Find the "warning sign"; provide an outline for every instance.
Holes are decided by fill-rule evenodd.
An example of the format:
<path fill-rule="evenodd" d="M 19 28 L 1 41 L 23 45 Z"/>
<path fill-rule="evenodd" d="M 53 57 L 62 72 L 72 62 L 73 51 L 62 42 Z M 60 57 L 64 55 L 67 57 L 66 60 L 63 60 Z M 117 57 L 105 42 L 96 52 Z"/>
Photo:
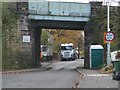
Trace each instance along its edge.
<path fill-rule="evenodd" d="M 104 34 L 104 42 L 112 42 L 114 40 L 115 36 L 113 32 L 107 32 L 105 33 Z"/>

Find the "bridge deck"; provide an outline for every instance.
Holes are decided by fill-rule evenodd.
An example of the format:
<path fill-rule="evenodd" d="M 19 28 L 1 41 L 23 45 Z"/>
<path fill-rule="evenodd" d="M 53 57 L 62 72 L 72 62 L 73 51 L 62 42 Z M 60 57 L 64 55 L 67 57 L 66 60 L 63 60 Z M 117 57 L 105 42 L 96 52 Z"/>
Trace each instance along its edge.
<path fill-rule="evenodd" d="M 37 2 L 32 2 L 29 0 L 29 17 L 30 19 L 41 20 L 54 20 L 69 21 L 86 21 L 86 23 L 89 19 L 89 17 L 91 13 L 91 4 L 89 3 L 83 3 L 67 2 L 55 2 L 51 1 L 47 2 L 49 1 Z"/>

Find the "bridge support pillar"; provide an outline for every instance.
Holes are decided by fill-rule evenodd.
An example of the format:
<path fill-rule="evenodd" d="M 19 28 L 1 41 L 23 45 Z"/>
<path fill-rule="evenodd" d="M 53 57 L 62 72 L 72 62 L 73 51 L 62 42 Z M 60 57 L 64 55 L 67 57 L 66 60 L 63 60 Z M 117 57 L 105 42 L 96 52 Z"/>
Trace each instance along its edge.
<path fill-rule="evenodd" d="M 28 18 L 28 16 L 26 15 L 21 15 L 19 16 L 18 27 L 18 31 L 19 31 L 18 35 L 20 39 L 19 44 L 18 42 L 19 46 L 19 50 L 18 48 L 19 52 L 19 56 L 18 59 L 20 59 L 20 64 L 22 68 L 33 68 L 34 67 L 33 52 L 32 54 L 33 50 L 32 52 L 33 39 L 32 41 L 33 36 L 33 32 L 31 27 L 29 27 L 30 25 L 28 21 L 29 21 Z"/>
<path fill-rule="evenodd" d="M 40 61 L 40 45 L 41 45 L 40 41 L 41 33 L 42 29 L 40 28 L 35 27 L 33 33 L 34 33 L 33 38 L 34 38 L 33 45 L 33 49 L 32 47 L 33 51 L 33 58 L 35 59 L 33 59 L 35 62 L 35 67 L 40 67 L 41 66 Z"/>
<path fill-rule="evenodd" d="M 89 55 L 89 48 L 91 37 L 92 36 L 90 36 L 88 31 L 85 31 L 85 39 L 84 50 L 85 52 L 84 65 L 85 68 L 90 68 L 90 64 Z"/>
<path fill-rule="evenodd" d="M 40 42 L 41 30 L 43 29 L 35 27 L 34 27 L 31 22 L 31 20 L 29 20 L 27 15 L 20 15 L 19 18 L 18 29 L 20 33 L 19 32 L 20 36 L 20 46 L 19 50 L 20 48 L 20 53 L 19 55 L 21 59 L 22 68 L 35 68 L 41 66 L 40 63 Z"/>
<path fill-rule="evenodd" d="M 84 45 L 85 49 L 84 47 L 85 55 L 85 60 L 84 67 L 86 68 L 90 68 L 90 56 L 89 53 L 90 55 L 89 49 L 90 45 L 98 45 L 98 44 L 102 45 L 103 41 L 103 31 L 102 30 L 96 31 L 98 30 L 92 30 L 94 29 L 89 30 L 91 29 L 89 28 L 85 30 L 85 44 Z M 105 52 L 104 55 L 105 56 Z M 104 46 L 103 45 L 103 47 L 104 47 Z M 104 58 L 105 58 L 106 57 L 104 57 Z"/>

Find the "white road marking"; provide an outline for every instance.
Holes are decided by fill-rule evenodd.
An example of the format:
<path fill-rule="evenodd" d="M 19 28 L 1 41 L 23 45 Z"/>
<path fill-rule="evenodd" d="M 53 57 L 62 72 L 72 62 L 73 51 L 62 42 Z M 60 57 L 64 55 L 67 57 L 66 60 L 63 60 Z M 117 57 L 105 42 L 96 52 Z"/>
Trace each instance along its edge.
<path fill-rule="evenodd" d="M 94 77 L 105 76 L 111 76 L 108 74 L 89 74 L 85 76 L 90 77 Z"/>

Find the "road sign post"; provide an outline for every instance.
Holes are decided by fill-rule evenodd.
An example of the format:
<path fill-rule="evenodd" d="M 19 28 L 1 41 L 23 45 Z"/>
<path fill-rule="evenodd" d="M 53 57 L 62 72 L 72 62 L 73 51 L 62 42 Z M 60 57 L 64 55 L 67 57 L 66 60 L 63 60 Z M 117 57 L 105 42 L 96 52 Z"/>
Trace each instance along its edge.
<path fill-rule="evenodd" d="M 110 32 L 109 21 L 109 12 L 110 0 L 107 0 L 107 32 Z M 110 55 L 110 42 L 108 42 L 107 45 L 107 65 L 110 65 L 111 60 Z"/>

